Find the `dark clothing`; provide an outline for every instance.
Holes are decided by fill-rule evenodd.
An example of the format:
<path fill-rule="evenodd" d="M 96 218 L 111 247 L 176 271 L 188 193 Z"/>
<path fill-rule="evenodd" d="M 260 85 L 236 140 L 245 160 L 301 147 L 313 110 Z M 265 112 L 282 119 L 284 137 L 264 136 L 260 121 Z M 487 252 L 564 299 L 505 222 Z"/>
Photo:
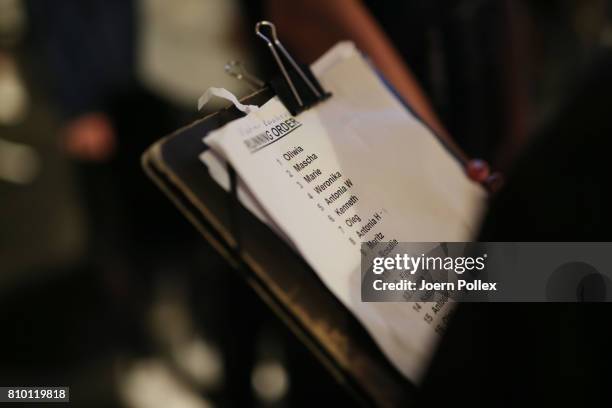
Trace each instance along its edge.
<path fill-rule="evenodd" d="M 62 114 L 69 118 L 85 113 L 102 112 L 109 117 L 118 140 L 117 154 L 109 163 L 99 164 L 78 163 L 78 175 L 90 216 L 90 223 L 93 231 L 94 249 L 113 247 L 115 252 L 146 258 L 159 247 L 177 245 L 185 235 L 193 236 L 192 229 L 183 226 L 187 224 L 145 176 L 140 166 L 140 155 L 156 140 L 188 122 L 194 116 L 185 113 L 143 88 L 136 79 L 135 70 L 136 17 L 135 2 L 128 0 L 61 0 L 55 1 L 29 0 L 28 5 L 34 37 L 46 58 Z M 113 253 L 112 249 L 104 249 L 101 258 Z"/>
<path fill-rule="evenodd" d="M 609 367 L 612 356 L 609 346 L 612 342 L 612 310 L 609 304 L 559 304 L 464 304 L 460 305 L 432 365 L 423 393 L 427 405 L 438 406 L 444 401 L 459 405 L 464 401 L 470 406 L 525 406 L 544 401 L 546 406 L 610 406 L 612 399 L 608 385 L 612 383 L 612 372 Z M 612 120 L 609 101 L 612 94 L 612 53 L 602 57 L 557 119 L 538 138 L 517 165 L 504 190 L 494 199 L 482 230 L 480 241 L 612 241 L 612 159 Z M 442 388 L 446 393 L 435 393 Z"/>
<path fill-rule="evenodd" d="M 612 56 L 602 56 L 596 64 L 596 70 L 588 75 L 587 79 L 573 95 L 568 105 L 561 111 L 557 121 L 547 127 L 517 164 L 507 186 L 493 201 L 490 214 L 483 227 L 482 240 L 533 241 L 609 241 L 612 236 L 612 193 L 611 189 L 612 163 L 610 156 L 612 149 L 612 118 L 610 114 L 610 100 L 612 93 Z"/>
<path fill-rule="evenodd" d="M 47 63 L 50 70 L 62 111 L 66 116 L 75 116 L 85 112 L 102 110 L 113 91 L 132 82 L 134 75 L 135 12 L 133 2 L 128 0 L 62 0 L 58 1 L 28 0 L 28 7 L 34 39 L 47 57 Z"/>

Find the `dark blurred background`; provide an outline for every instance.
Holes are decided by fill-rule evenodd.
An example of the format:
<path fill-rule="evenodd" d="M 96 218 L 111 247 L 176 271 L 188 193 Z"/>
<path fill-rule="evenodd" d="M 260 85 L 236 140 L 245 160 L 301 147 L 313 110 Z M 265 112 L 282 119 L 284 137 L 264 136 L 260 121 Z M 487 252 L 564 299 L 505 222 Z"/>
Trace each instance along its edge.
<path fill-rule="evenodd" d="M 249 88 L 222 72 L 228 60 L 239 60 L 264 79 L 275 69 L 251 28 L 264 16 L 278 23 L 280 35 L 299 58 L 308 63 L 346 33 L 321 26 L 328 34 L 319 38 L 316 23 L 284 31 L 294 17 L 280 1 L 192 0 L 0 0 L 0 351 L 0 385 L 71 385 L 73 406 L 106 407 L 310 406 L 325 397 L 328 403 L 351 405 L 350 397 L 308 353 L 157 190 L 140 169 L 140 154 L 157 139 L 203 115 L 195 109 L 197 97 L 209 86 L 221 86 L 243 96 Z M 523 150 L 550 126 L 612 44 L 612 2 L 605 0 L 413 0 L 401 2 L 380 0 L 363 2 L 422 86 L 445 127 L 468 155 L 485 159 L 497 170 L 510 171 Z"/>

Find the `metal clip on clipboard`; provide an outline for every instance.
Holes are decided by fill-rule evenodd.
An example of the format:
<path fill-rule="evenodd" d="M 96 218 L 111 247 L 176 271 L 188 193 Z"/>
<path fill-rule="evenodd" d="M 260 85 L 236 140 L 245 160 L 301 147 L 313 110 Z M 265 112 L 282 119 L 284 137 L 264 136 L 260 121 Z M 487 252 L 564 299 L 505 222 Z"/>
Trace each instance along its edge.
<path fill-rule="evenodd" d="M 282 44 L 278 38 L 275 25 L 268 21 L 259 21 L 255 27 L 255 34 L 265 41 L 273 56 L 281 72 L 282 77 L 275 78 L 269 81 L 269 85 L 275 92 L 285 106 L 294 116 L 324 100 L 332 95 L 323 89 L 308 67 L 302 64 L 298 64 L 291 56 Z M 285 60 L 289 62 L 289 67 L 285 66 L 281 57 L 279 50 Z M 264 34 L 265 30 L 269 35 Z"/>
<path fill-rule="evenodd" d="M 255 27 L 255 33 L 266 42 L 283 76 L 275 78 L 268 82 L 269 87 L 273 90 L 290 113 L 295 116 L 307 109 L 330 97 L 331 93 L 325 91 L 307 66 L 298 64 L 288 52 L 278 38 L 275 25 L 267 21 L 259 21 Z M 240 241 L 238 213 L 237 209 L 240 204 L 237 195 L 237 175 L 232 166 L 228 163 L 227 168 L 230 179 L 230 191 L 228 204 L 230 211 L 231 229 L 236 239 L 235 251 L 239 254 L 242 246 Z M 265 83 L 247 71 L 240 61 L 229 61 L 224 68 L 227 74 L 246 83 L 253 91 L 263 87 Z M 285 66 L 277 50 L 279 50 L 283 56 L 289 63 L 289 68 Z M 268 35 L 264 34 L 264 30 L 268 31 Z"/>

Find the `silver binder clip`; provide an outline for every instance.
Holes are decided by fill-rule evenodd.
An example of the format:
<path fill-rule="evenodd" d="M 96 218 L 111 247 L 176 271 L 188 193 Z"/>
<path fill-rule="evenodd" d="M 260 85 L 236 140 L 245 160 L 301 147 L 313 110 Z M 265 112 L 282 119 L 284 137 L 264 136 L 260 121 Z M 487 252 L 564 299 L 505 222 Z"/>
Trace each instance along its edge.
<path fill-rule="evenodd" d="M 259 89 L 264 86 L 264 82 L 255 76 L 251 74 L 245 69 L 244 65 L 239 61 L 233 60 L 226 63 L 224 69 L 227 74 L 241 81 L 243 81 L 254 91 Z"/>
<path fill-rule="evenodd" d="M 278 39 L 275 25 L 268 21 L 261 21 L 256 24 L 255 31 L 257 35 L 265 41 L 282 73 L 296 101 L 300 108 L 304 108 L 305 106 L 302 98 L 299 94 L 294 83 L 291 78 L 276 49 L 277 47 L 292 66 L 292 67 L 316 97 L 317 100 L 321 100 L 326 96 L 321 94 L 312 82 L 300 67 L 290 55 Z M 269 29 L 271 38 L 262 33 L 264 26 Z"/>

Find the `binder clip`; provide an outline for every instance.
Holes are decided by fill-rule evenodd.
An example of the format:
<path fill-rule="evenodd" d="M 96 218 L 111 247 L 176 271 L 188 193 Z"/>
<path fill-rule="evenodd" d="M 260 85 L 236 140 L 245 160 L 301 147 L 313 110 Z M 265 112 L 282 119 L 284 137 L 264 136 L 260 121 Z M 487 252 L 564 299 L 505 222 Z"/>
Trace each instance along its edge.
<path fill-rule="evenodd" d="M 278 39 L 275 25 L 268 21 L 261 21 L 256 24 L 255 29 L 256 35 L 265 41 L 273 56 L 282 74 L 282 78 L 276 78 L 270 81 L 270 85 L 287 109 L 295 116 L 307 109 L 330 97 L 332 95 L 323 89 L 308 67 L 295 61 Z M 285 66 L 277 49 L 289 63 L 289 67 Z M 269 36 L 263 33 L 264 28 L 269 32 Z"/>

